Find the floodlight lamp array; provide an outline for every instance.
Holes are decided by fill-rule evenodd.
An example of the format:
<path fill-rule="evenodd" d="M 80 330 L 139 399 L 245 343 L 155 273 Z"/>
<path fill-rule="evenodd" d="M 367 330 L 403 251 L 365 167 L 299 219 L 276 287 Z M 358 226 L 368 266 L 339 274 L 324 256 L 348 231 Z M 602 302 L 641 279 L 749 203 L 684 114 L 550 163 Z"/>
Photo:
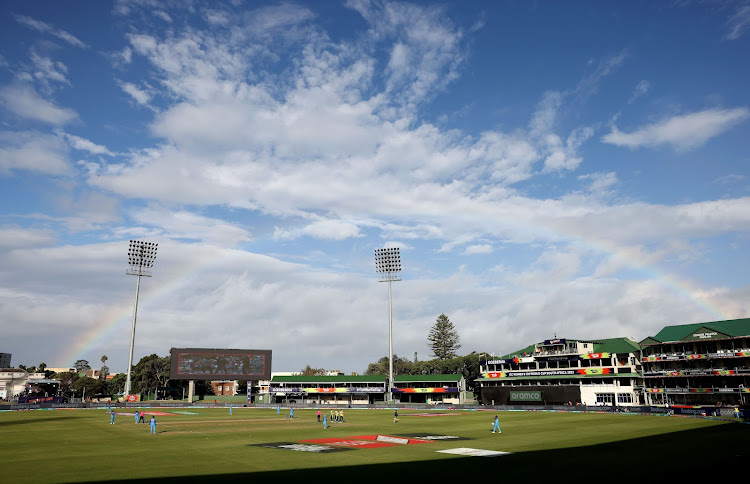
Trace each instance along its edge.
<path fill-rule="evenodd" d="M 128 255 L 128 261 L 129 267 L 125 274 L 134 275 L 151 276 L 150 270 L 154 263 L 158 247 L 158 243 L 147 242 L 134 240 L 130 240 Z"/>
<path fill-rule="evenodd" d="M 393 273 L 397 273 L 401 271 L 400 248 L 384 248 L 382 249 L 375 249 L 376 272 L 389 274 Z"/>

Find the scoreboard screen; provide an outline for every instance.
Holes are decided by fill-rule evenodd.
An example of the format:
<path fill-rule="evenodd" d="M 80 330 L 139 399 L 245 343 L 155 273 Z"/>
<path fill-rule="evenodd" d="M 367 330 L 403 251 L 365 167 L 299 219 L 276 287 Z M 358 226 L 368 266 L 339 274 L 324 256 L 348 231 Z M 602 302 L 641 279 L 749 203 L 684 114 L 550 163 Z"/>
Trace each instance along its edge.
<path fill-rule="evenodd" d="M 171 357 L 170 379 L 203 380 L 271 380 L 271 350 L 242 349 L 171 348 Z"/>

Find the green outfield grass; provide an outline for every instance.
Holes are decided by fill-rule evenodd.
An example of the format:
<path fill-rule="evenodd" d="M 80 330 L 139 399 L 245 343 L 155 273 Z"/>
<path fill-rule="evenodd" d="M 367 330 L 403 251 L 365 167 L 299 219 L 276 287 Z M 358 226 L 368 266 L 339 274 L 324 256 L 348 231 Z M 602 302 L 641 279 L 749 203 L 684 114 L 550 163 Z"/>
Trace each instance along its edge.
<path fill-rule="evenodd" d="M 296 409 L 294 420 L 288 418 L 288 410 L 235 408 L 230 416 L 227 409 L 148 409 L 144 411 L 161 411 L 175 415 L 157 416 L 157 435 L 150 435 L 148 424 L 135 424 L 133 415 L 117 408 L 114 426 L 105 410 L 65 410 L 0 412 L 0 445 L 3 482 L 71 482 L 177 478 L 184 482 L 186 477 L 209 482 L 219 479 L 261 479 L 339 480 L 366 482 L 431 476 L 462 481 L 491 471 L 504 478 L 554 474 L 575 469 L 590 469 L 589 478 L 602 472 L 627 474 L 651 471 L 685 473 L 712 466 L 745 465 L 750 445 L 750 426 L 718 420 L 660 416 L 539 412 L 499 412 L 502 434 L 490 434 L 493 411 L 400 411 L 400 421 L 394 424 L 392 410 L 345 409 L 346 423 L 332 423 L 326 431 L 316 420 L 315 409 Z M 396 436 L 410 434 L 457 436 L 466 439 L 322 453 L 305 452 L 259 447 L 254 444 L 379 435 Z M 435 452 L 460 447 L 513 453 L 498 457 L 469 457 Z M 420 416 L 427 413 L 443 415 Z"/>

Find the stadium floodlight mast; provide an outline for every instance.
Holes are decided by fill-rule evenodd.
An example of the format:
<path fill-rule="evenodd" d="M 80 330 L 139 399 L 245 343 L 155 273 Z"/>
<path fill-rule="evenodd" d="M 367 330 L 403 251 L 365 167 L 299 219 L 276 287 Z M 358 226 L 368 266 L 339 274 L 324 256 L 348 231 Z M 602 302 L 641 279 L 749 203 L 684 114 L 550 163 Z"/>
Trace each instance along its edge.
<path fill-rule="evenodd" d="M 380 274 L 379 282 L 388 282 L 389 331 L 389 369 L 388 392 L 388 402 L 393 399 L 393 356 L 392 333 L 392 294 L 391 283 L 395 281 L 401 281 L 400 273 L 401 271 L 400 248 L 384 248 L 382 249 L 375 249 L 376 272 Z"/>
<path fill-rule="evenodd" d="M 128 268 L 125 275 L 133 275 L 137 276 L 137 280 L 131 334 L 131 339 L 129 357 L 127 369 L 127 376 L 124 389 L 124 395 L 129 395 L 131 388 L 131 373 L 133 358 L 134 343 L 137 314 L 139 290 L 140 280 L 141 276 L 152 277 L 151 269 L 155 260 L 158 246 L 158 244 L 149 242 L 130 240 L 128 255 Z"/>

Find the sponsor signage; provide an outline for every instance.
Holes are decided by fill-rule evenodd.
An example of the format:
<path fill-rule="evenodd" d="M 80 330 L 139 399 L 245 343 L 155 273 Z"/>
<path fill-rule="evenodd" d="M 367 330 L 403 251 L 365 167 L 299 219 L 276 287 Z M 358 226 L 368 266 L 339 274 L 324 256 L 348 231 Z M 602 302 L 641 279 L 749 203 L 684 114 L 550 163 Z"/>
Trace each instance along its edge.
<path fill-rule="evenodd" d="M 544 345 L 563 345 L 566 343 L 566 339 L 552 339 L 550 340 L 546 340 L 544 341 Z"/>
<path fill-rule="evenodd" d="M 386 435 L 364 435 L 366 436 L 343 437 L 338 437 L 300 441 L 300 442 L 334 446 L 338 447 L 355 448 L 374 448 L 416 444 L 433 443 L 433 441 L 390 436 Z"/>
<path fill-rule="evenodd" d="M 570 355 L 556 356 L 540 355 L 538 357 L 540 358 L 544 358 L 544 360 L 549 361 L 569 361 L 578 360 L 581 358 L 577 355 Z"/>
<path fill-rule="evenodd" d="M 338 447 L 327 445 L 319 445 L 306 443 L 284 442 L 277 442 L 273 443 L 251 444 L 248 445 L 260 447 L 286 450 L 302 452 L 323 453 L 328 453 L 352 450 L 353 449 L 342 447 Z"/>
<path fill-rule="evenodd" d="M 30 396 L 21 396 L 17 398 L 19 404 L 26 404 L 49 403 L 63 403 L 63 397 L 61 396 L 36 397 Z"/>
<path fill-rule="evenodd" d="M 482 374 L 483 377 L 491 379 L 498 378 L 515 378 L 534 377 L 557 376 L 575 376 L 579 375 L 583 376 L 606 375 L 614 374 L 613 368 L 582 368 L 580 369 L 569 369 L 547 370 L 523 371 L 497 372 L 487 372 Z"/>
<path fill-rule="evenodd" d="M 498 451 L 486 450 L 482 449 L 464 448 L 456 448 L 454 449 L 440 450 L 436 452 L 469 456 L 493 457 L 511 454 L 510 452 Z"/>
<path fill-rule="evenodd" d="M 506 372 L 487 372 L 482 374 L 483 377 L 492 379 L 499 378 L 505 378 L 506 376 Z"/>
<path fill-rule="evenodd" d="M 686 358 L 682 355 L 663 355 L 659 356 L 654 356 L 647 357 L 643 360 L 649 362 L 662 361 L 676 361 L 683 360 Z"/>
<path fill-rule="evenodd" d="M 698 333 L 694 333 L 693 332 L 692 337 L 698 339 L 711 339 L 715 338 L 719 336 L 719 333 L 714 331 L 706 331 L 704 332 Z"/>
<path fill-rule="evenodd" d="M 614 368 L 567 368 L 569 369 L 553 370 L 512 371 L 494 371 L 483 373 L 481 377 L 488 378 L 525 378 L 539 376 L 579 376 L 610 375 L 614 374 Z"/>
<path fill-rule="evenodd" d="M 746 373 L 750 373 L 750 369 L 728 370 L 697 369 L 688 369 L 690 370 L 670 371 L 652 371 L 644 372 L 644 376 L 652 377 L 657 376 L 677 377 L 690 376 L 734 376 Z"/>
<path fill-rule="evenodd" d="M 414 434 L 399 434 L 400 436 L 405 437 L 412 439 L 431 441 L 442 441 L 465 440 L 471 440 L 464 437 L 449 435 L 438 435 L 422 434 L 416 433 Z"/>
<path fill-rule="evenodd" d="M 394 393 L 453 393 L 458 393 L 458 387 L 437 387 L 435 388 L 393 388 L 392 391 Z"/>
<path fill-rule="evenodd" d="M 646 362 L 669 361 L 692 360 L 696 359 L 719 358 L 726 358 L 748 356 L 750 355 L 748 352 L 727 352 L 723 353 L 710 353 L 700 354 L 678 355 L 664 355 L 643 357 L 643 361 Z"/>
<path fill-rule="evenodd" d="M 542 402 L 542 391 L 510 391 L 510 402 Z"/>
<path fill-rule="evenodd" d="M 286 387 L 285 387 L 271 387 L 269 391 L 279 396 L 282 396 L 288 394 L 319 394 L 362 393 L 385 393 L 385 388 L 381 387 L 353 387 L 319 388 Z"/>
<path fill-rule="evenodd" d="M 644 390 L 648 393 L 663 393 L 674 394 L 697 393 L 729 393 L 746 392 L 750 389 L 738 388 L 648 388 Z"/>
<path fill-rule="evenodd" d="M 611 356 L 610 353 L 604 352 L 600 353 L 591 353 L 583 355 L 581 355 L 580 359 L 597 359 L 608 358 Z"/>

